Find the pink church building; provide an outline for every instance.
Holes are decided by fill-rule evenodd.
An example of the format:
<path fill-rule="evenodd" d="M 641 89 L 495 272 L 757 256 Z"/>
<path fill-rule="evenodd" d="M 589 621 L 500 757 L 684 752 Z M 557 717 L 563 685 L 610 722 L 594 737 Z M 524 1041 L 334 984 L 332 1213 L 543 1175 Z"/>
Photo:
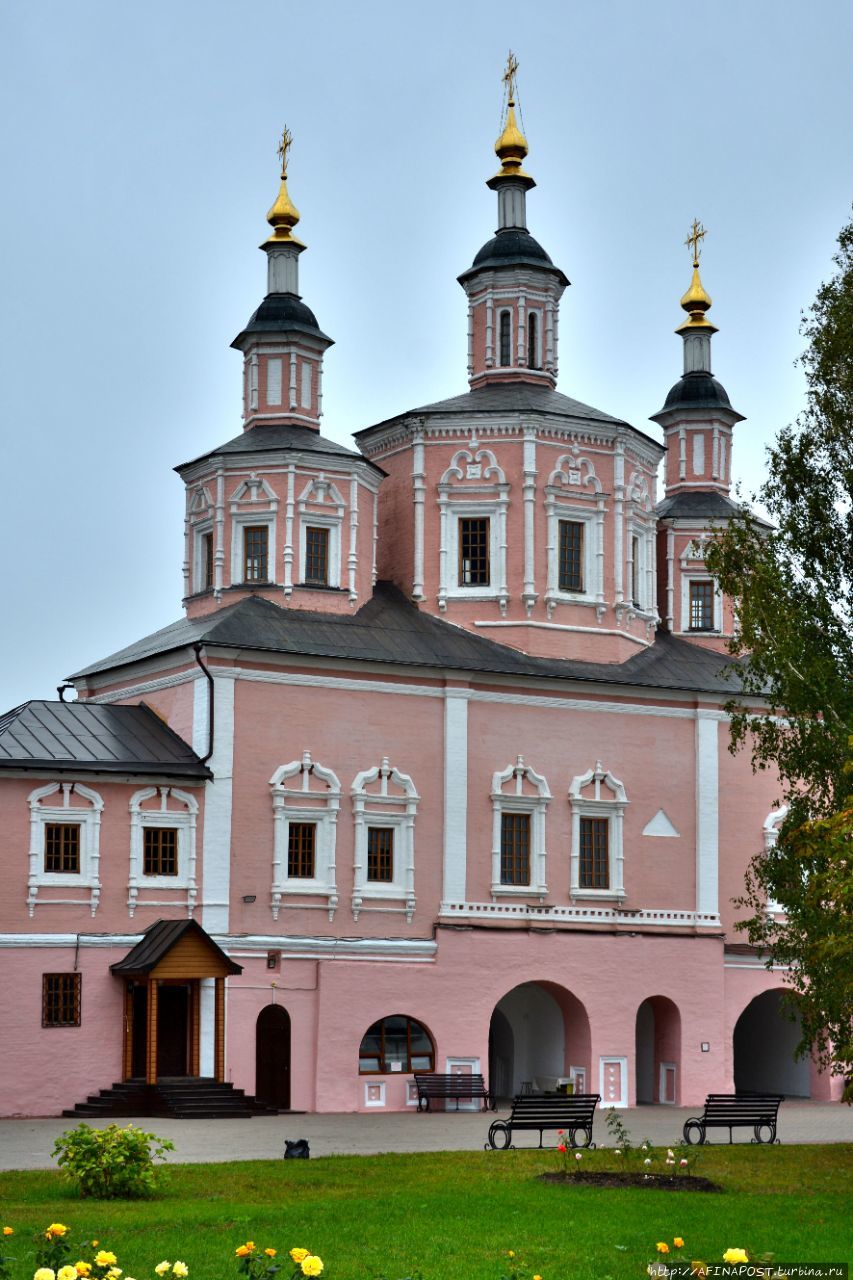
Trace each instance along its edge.
<path fill-rule="evenodd" d="M 733 611 L 704 566 L 706 540 L 738 510 L 730 497 L 737 412 L 711 370 L 712 323 L 697 264 L 701 227 L 693 226 L 693 279 L 682 301 L 683 370 L 652 417 L 664 440 L 557 390 L 560 309 L 569 280 L 527 229 L 527 143 L 516 122 L 512 77 L 504 129 L 496 145 L 497 230 L 458 278 L 468 304 L 468 390 L 361 429 L 351 449 L 321 435 L 323 355 L 332 342 L 299 294 L 298 214 L 288 193 L 285 134 L 280 192 L 269 214 L 267 295 L 232 345 L 243 355 L 243 425 L 234 438 L 175 468 L 186 489 L 183 617 L 71 676 L 77 701 L 30 702 L 0 717 L 0 807 L 5 891 L 0 902 L 0 987 L 5 1028 L 0 1099 L 7 1115 L 212 1114 L 258 1107 L 327 1112 L 415 1108 L 414 1071 L 481 1072 L 498 1098 L 569 1082 L 612 1106 L 701 1103 L 707 1092 L 766 1088 L 801 1097 L 836 1098 L 841 1084 L 791 1056 L 799 1032 L 778 1010 L 786 974 L 769 971 L 735 928 L 747 861 L 774 840 L 781 816 L 775 779 L 729 753 L 725 703 L 737 686 L 726 670 Z"/>

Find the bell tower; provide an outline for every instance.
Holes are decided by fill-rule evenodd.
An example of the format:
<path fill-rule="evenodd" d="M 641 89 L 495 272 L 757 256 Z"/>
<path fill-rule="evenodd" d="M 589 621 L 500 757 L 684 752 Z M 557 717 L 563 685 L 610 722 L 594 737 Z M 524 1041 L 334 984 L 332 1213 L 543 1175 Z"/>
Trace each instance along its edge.
<path fill-rule="evenodd" d="M 518 61 L 510 51 L 503 79 L 505 96 L 503 129 L 494 147 L 502 168 L 486 183 L 498 196 L 498 227 L 493 238 L 479 250 L 470 268 L 457 277 L 469 300 L 468 343 L 468 372 L 471 389 L 513 381 L 555 388 L 558 368 L 558 301 L 569 282 L 563 272 L 553 264 L 548 254 L 528 231 L 526 220 L 526 193 L 537 184 L 522 167 L 529 146 L 516 118 Z"/>
<path fill-rule="evenodd" d="M 263 302 L 231 345 L 244 353 L 243 402 L 244 430 L 263 425 L 300 425 L 319 431 L 322 408 L 322 356 L 333 340 L 322 332 L 312 311 L 301 300 L 298 281 L 299 257 L 306 247 L 292 232 L 301 217 L 289 195 L 287 184 L 288 155 L 294 138 L 286 127 L 277 150 L 281 163 L 280 189 L 267 217 L 273 231 L 260 248 L 266 253 L 268 262 L 268 290 Z"/>

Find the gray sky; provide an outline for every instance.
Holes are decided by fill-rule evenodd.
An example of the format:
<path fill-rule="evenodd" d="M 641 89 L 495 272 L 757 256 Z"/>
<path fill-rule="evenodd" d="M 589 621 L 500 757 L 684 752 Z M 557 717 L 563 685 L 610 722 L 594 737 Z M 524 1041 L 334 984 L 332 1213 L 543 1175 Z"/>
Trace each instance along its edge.
<path fill-rule="evenodd" d="M 528 199 L 529 227 L 572 281 L 561 307 L 560 390 L 656 433 L 647 420 L 681 372 L 678 301 L 691 276 L 684 236 L 694 215 L 708 228 L 701 274 L 714 303 L 714 369 L 747 421 L 737 428 L 733 462 L 748 490 L 761 482 L 764 445 L 802 406 L 799 316 L 829 273 L 838 231 L 850 215 L 853 13 L 849 0 L 721 0 L 705 5 L 672 0 L 456 1 L 294 5 L 283 0 L 150 0 L 139 6 L 104 0 L 8 0 L 0 11 L 2 326 L 2 574 L 8 606 L 0 671 L 0 711 L 32 697 L 51 697 L 67 673 L 181 616 L 182 486 L 170 468 L 239 433 L 241 357 L 228 348 L 265 291 L 264 216 L 277 191 L 276 144 L 285 121 L 294 132 L 288 187 L 302 215 L 301 289 L 323 329 L 337 340 L 325 361 L 323 434 L 345 441 L 353 430 L 466 387 L 466 299 L 455 278 L 496 227 L 495 197 L 483 184 L 495 169 L 503 67 L 509 46 L 516 52 L 529 170 L 539 183 Z"/>

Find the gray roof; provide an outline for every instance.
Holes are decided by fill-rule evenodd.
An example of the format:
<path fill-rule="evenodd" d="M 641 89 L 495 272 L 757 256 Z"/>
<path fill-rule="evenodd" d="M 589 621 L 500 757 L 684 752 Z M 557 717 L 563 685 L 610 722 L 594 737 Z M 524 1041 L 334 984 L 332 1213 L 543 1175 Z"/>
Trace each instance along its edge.
<path fill-rule="evenodd" d="M 77 673 L 74 678 L 85 677 L 200 641 L 211 646 L 331 659 L 564 680 L 731 694 L 737 686 L 724 671 L 733 665 L 726 656 L 659 632 L 653 645 L 620 664 L 539 658 L 485 638 L 421 611 L 392 585 L 379 583 L 372 599 L 353 615 L 337 615 L 283 608 L 259 596 L 250 596 L 215 613 L 191 620 L 182 620 Z"/>
<path fill-rule="evenodd" d="M 417 407 L 355 434 L 356 440 L 379 427 L 409 415 L 432 414 L 447 415 L 485 413 L 505 415 L 512 413 L 537 414 L 581 421 L 591 421 L 628 428 L 647 439 L 653 439 L 625 421 L 544 386 L 527 383 L 511 383 L 507 382 L 480 387 L 444 400 Z M 662 449 L 658 442 L 653 442 Z"/>
<path fill-rule="evenodd" d="M 359 460 L 384 475 L 382 469 L 364 458 L 361 454 L 323 436 L 319 432 L 307 427 L 283 424 L 259 424 L 244 431 L 238 436 L 200 456 L 174 468 L 178 473 L 197 462 L 214 457 L 280 451 L 285 450 Z"/>
<path fill-rule="evenodd" d="M 0 769 L 49 769 L 54 772 L 83 770 L 140 775 L 163 774 L 180 778 L 204 779 L 213 776 L 190 747 L 146 705 L 100 705 L 51 701 L 30 701 L 0 716 Z"/>
<path fill-rule="evenodd" d="M 654 510 L 659 519 L 728 520 L 739 517 L 747 516 L 752 522 L 767 528 L 773 527 L 752 512 L 745 506 L 737 503 L 717 490 L 685 490 L 663 499 Z"/>
<path fill-rule="evenodd" d="M 663 408 L 650 417 L 657 422 L 676 409 L 723 409 L 736 421 L 743 421 L 744 417 L 732 408 L 728 395 L 721 383 L 706 371 L 694 371 L 684 375 L 668 392 Z"/>
<path fill-rule="evenodd" d="M 243 972 L 242 966 L 231 960 L 194 919 L 159 920 L 148 928 L 140 940 L 123 959 L 109 966 L 112 973 L 129 975 L 149 973 L 187 932 L 201 937 L 215 956 L 235 975 Z"/>

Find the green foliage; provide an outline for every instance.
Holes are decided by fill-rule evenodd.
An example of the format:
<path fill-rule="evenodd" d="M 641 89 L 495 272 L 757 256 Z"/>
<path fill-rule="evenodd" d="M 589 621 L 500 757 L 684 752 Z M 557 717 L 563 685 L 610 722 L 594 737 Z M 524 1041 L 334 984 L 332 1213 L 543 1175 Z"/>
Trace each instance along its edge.
<path fill-rule="evenodd" d="M 803 1029 L 800 1052 L 815 1051 L 822 1064 L 848 1073 L 853 1065 L 853 1008 L 850 983 L 850 814 L 848 761 L 853 730 L 853 220 L 840 232 L 835 276 L 821 287 L 800 328 L 809 345 L 800 361 L 807 377 L 807 406 L 795 425 L 784 428 L 768 453 L 768 477 L 756 497 L 768 511 L 774 526 L 768 531 L 747 514 L 729 524 L 708 548 L 706 563 L 724 591 L 736 600 L 737 630 L 729 649 L 740 658 L 743 695 L 730 701 L 732 751 L 748 745 L 754 769 L 776 768 L 788 810 L 775 850 L 755 853 L 741 904 L 753 914 L 739 926 L 766 951 L 768 963 L 789 965 Z M 780 903 L 785 915 L 767 916 L 767 899 Z"/>
<path fill-rule="evenodd" d="M 78 1182 L 81 1196 L 105 1199 L 135 1199 L 153 1196 L 164 1173 L 156 1167 L 155 1160 L 163 1160 L 167 1151 L 174 1150 L 174 1144 L 131 1124 L 123 1128 L 113 1124 L 99 1131 L 82 1122 L 77 1128 L 66 1131 L 56 1141 L 52 1153 L 67 1177 Z"/>

